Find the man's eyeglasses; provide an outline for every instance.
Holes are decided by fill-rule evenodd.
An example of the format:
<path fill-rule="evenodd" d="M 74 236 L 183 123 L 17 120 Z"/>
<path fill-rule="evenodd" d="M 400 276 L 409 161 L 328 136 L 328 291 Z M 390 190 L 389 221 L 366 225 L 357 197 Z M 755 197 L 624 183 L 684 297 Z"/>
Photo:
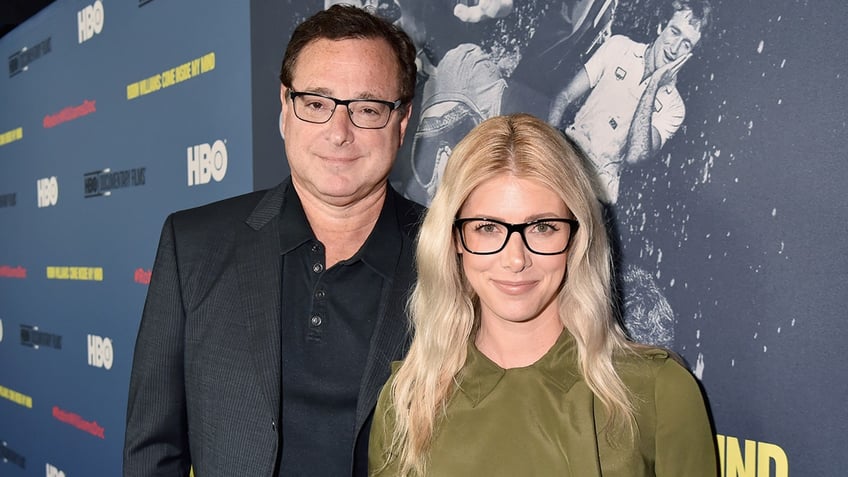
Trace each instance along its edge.
<path fill-rule="evenodd" d="M 499 253 L 505 247 L 514 231 L 519 233 L 525 245 L 530 252 L 541 255 L 557 255 L 565 252 L 568 247 L 571 238 L 576 232 L 579 226 L 578 220 L 559 218 L 547 218 L 519 224 L 512 224 L 485 218 L 461 218 L 454 221 L 454 225 L 459 232 L 461 242 L 465 250 L 473 254 L 484 255 Z"/>
<path fill-rule="evenodd" d="M 387 125 L 392 112 L 402 106 L 402 101 L 398 100 L 393 102 L 369 99 L 359 99 L 343 100 L 314 93 L 297 92 L 289 88 L 288 95 L 292 102 L 295 116 L 306 122 L 320 124 L 328 122 L 332 117 L 337 106 L 342 105 L 347 108 L 349 118 L 356 127 L 366 129 L 381 129 Z"/>

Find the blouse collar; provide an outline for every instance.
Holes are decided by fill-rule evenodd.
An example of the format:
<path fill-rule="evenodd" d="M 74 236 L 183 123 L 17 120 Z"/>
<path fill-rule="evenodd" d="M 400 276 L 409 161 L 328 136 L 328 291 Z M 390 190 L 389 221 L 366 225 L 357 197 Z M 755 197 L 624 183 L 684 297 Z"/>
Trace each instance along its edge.
<path fill-rule="evenodd" d="M 566 394 L 581 377 L 577 370 L 577 348 L 575 340 L 571 333 L 564 329 L 552 347 L 537 361 L 529 366 L 509 369 L 502 368 L 479 351 L 471 340 L 467 345 L 467 356 L 465 365 L 457 376 L 458 389 L 469 398 L 475 407 L 492 392 L 498 384 L 508 373 L 537 372 L 545 379 Z"/>

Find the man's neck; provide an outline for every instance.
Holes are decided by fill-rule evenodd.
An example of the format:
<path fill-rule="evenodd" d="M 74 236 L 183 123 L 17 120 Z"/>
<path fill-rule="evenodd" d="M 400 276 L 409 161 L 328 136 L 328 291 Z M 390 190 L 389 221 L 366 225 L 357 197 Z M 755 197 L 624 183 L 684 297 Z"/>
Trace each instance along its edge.
<path fill-rule="evenodd" d="M 315 236 L 325 246 L 325 267 L 329 268 L 341 261 L 350 258 L 361 248 L 373 229 L 381 213 L 386 198 L 387 186 L 384 182 L 383 187 L 378 187 L 364 197 L 353 202 L 337 205 L 310 194 L 295 187 L 302 204 L 303 210 Z"/>

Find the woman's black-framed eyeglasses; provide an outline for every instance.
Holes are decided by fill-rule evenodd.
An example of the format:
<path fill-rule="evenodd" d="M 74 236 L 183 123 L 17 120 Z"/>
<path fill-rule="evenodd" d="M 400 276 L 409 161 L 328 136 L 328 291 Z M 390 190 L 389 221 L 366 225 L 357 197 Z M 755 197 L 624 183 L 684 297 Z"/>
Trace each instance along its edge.
<path fill-rule="evenodd" d="M 497 220 L 480 217 L 473 218 L 459 218 L 454 221 L 454 226 L 458 230 L 463 248 L 470 253 L 480 255 L 488 255 L 497 253 L 504 249 L 512 233 L 516 232 L 520 235 L 525 246 L 530 252 L 540 255 L 555 255 L 564 253 L 567 249 L 573 236 L 579 228 L 579 222 L 573 219 L 559 218 L 546 218 L 518 224 L 512 224 Z"/>

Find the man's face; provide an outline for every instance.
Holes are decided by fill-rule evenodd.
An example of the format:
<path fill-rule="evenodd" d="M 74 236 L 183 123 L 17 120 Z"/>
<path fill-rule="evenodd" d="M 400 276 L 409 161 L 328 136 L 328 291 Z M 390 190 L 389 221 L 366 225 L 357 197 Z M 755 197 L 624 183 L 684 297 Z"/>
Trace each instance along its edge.
<path fill-rule="evenodd" d="M 308 123 L 296 117 L 285 87 L 281 87 L 282 125 L 287 155 L 293 182 L 301 195 L 306 194 L 323 203 L 338 206 L 349 205 L 373 193 L 381 192 L 395 159 L 408 123 L 410 112 L 409 107 L 393 110 L 385 129 L 362 129 L 352 125 L 346 106 L 338 105 L 329 121 L 323 124 Z M 394 102 L 400 96 L 399 69 L 394 53 L 383 39 L 352 39 L 334 40 L 320 39 L 308 44 L 301 52 L 293 70 L 292 87 L 294 91 L 315 93 L 340 99 L 374 99 Z"/>
<path fill-rule="evenodd" d="M 658 68 L 675 60 L 691 52 L 700 39 L 701 35 L 698 22 L 694 25 L 690 22 L 692 18 L 692 12 L 688 10 L 684 11 L 676 11 L 664 29 L 660 32 L 659 36 L 655 42 L 652 50 L 655 67 Z"/>

